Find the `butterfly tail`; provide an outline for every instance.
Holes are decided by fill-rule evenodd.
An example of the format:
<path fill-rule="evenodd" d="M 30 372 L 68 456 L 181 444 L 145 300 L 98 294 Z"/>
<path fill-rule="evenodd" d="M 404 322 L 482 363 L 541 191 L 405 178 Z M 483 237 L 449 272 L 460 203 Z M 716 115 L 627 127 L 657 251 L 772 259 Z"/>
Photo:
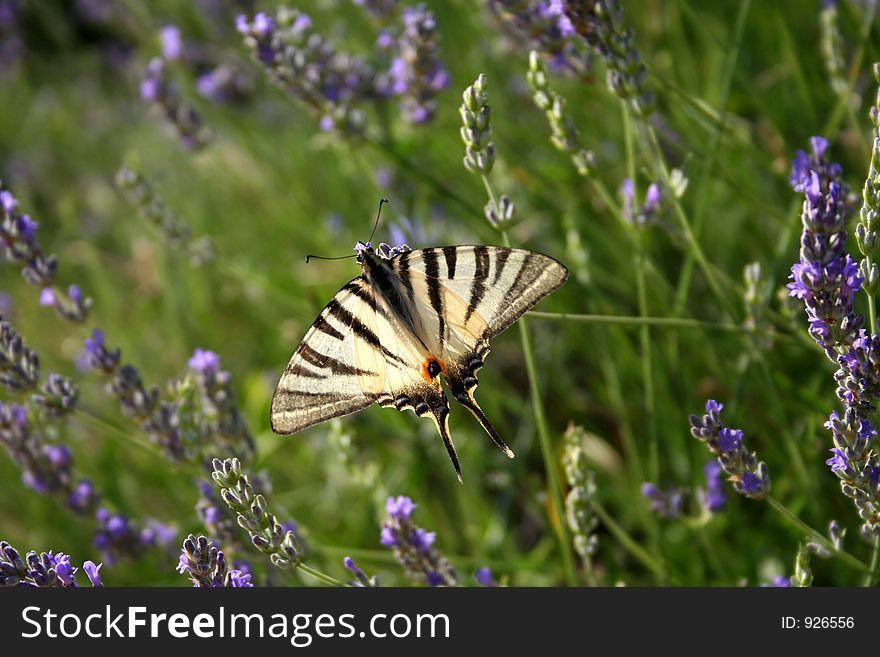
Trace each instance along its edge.
<path fill-rule="evenodd" d="M 463 483 L 459 462 L 451 436 L 449 432 L 448 421 L 449 411 L 448 406 L 444 405 L 432 410 L 431 415 L 444 442 L 449 456 L 455 470 L 459 482 Z"/>
<path fill-rule="evenodd" d="M 456 399 L 473 414 L 487 433 L 498 447 L 510 458 L 514 458 L 514 453 L 506 444 L 492 425 L 474 398 L 471 392 L 456 394 Z"/>

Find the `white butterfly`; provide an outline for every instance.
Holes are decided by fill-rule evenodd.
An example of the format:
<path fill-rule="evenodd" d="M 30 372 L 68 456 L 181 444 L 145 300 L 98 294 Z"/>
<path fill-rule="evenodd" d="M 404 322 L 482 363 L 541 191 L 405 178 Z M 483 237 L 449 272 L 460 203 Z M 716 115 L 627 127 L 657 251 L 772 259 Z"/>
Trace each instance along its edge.
<path fill-rule="evenodd" d="M 363 245 L 357 256 L 363 273 L 345 285 L 318 316 L 289 362 L 277 386 L 271 404 L 271 427 L 278 434 L 290 434 L 329 419 L 358 411 L 374 403 L 433 418 L 460 480 L 460 468 L 448 427 L 449 408 L 440 378 L 457 401 L 470 410 L 500 449 L 510 458 L 514 456 L 473 398 L 479 370 L 490 350 L 488 341 L 567 280 L 568 270 L 553 258 L 527 250 L 493 246 L 446 246 L 391 253 Z"/>

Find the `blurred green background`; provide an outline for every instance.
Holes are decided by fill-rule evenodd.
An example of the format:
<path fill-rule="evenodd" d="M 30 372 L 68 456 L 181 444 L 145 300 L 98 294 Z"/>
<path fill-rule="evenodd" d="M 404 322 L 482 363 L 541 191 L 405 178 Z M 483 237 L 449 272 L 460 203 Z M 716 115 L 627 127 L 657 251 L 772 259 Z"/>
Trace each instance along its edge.
<path fill-rule="evenodd" d="M 526 83 L 529 47 L 480 2 L 428 2 L 437 17 L 440 55 L 452 78 L 430 123 L 414 126 L 401 122 L 392 101 L 383 119 L 369 107 L 367 122 L 386 120 L 390 146 L 322 133 L 315 117 L 270 83 L 235 31 L 235 14 L 274 10 L 274 2 L 12 2 L 17 22 L 0 33 L 7 46 L 0 67 L 0 179 L 37 222 L 43 248 L 60 256 L 59 285 L 78 283 L 95 304 L 84 327 L 65 322 L 42 306 L 13 263 L 0 263 L 0 289 L 11 298 L 10 320 L 40 355 L 43 372 L 60 371 L 80 384 L 81 410 L 60 427 L 59 439 L 72 445 L 76 469 L 103 491 L 102 505 L 136 519 L 152 517 L 175 526 L 180 537 L 205 531 L 195 511 L 200 466 L 171 464 L 105 391 L 102 378 L 75 366 L 91 328 L 99 326 L 150 384 L 180 379 L 195 347 L 219 353 L 259 450 L 246 471 L 266 470 L 273 483 L 268 503 L 281 518 L 295 520 L 308 547 L 307 563 L 343 580 L 345 554 L 387 585 L 407 582 L 391 553 L 377 542 L 387 495 L 408 495 L 418 504 L 414 521 L 437 534 L 436 546 L 454 563 L 464 584 L 481 565 L 512 585 L 559 585 L 565 578 L 517 327 L 496 338 L 476 397 L 518 457 L 506 460 L 463 408 L 454 407 L 450 421 L 465 478 L 459 485 L 432 423 L 376 407 L 288 438 L 270 431 L 267 407 L 276 381 L 309 324 L 336 290 L 358 272 L 353 261 L 304 263 L 305 254 L 344 255 L 368 236 L 379 197 L 391 199 L 375 241 L 390 241 L 393 227 L 404 229 L 410 247 L 466 243 L 500 244 L 502 236 L 481 216 L 486 194 L 480 179 L 465 170 L 459 133 L 461 92 L 481 73 L 487 74 L 498 160 L 490 178 L 517 206 L 512 243 L 557 257 L 573 271 L 568 284 L 540 305 L 543 312 L 639 316 L 635 250 L 625 227 L 549 138 L 549 128 Z M 690 180 L 681 204 L 723 286 L 723 300 L 713 293 L 698 266 L 679 308 L 675 299 L 687 250 L 679 232 L 656 225 L 644 229 L 646 315 L 700 319 L 698 328 L 651 327 L 644 342 L 639 326 L 528 319 L 559 477 L 563 432 L 571 422 L 585 427 L 599 501 L 617 526 L 663 564 L 667 577 L 657 577 L 603 521 L 593 566 L 601 584 L 756 585 L 790 572 L 801 533 L 766 505 L 728 492 L 726 509 L 710 518 L 658 519 L 639 490 L 644 480 L 691 490 L 704 485 L 703 467 L 711 455 L 689 435 L 688 417 L 712 397 L 727 404 L 724 417 L 770 467 L 774 496 L 820 532 L 833 517 L 850 530 L 847 549 L 867 561 L 870 547 L 858 539 L 858 517 L 824 463 L 831 438 L 821 425 L 836 406 L 832 365 L 807 337 L 802 311 L 777 295 L 797 257 L 801 197 L 787 183 L 791 157 L 814 133 L 826 135 L 852 189 L 860 190 L 870 156 L 871 62 L 878 58 L 876 27 L 865 29 L 866 3 L 840 3 L 839 18 L 851 88 L 833 92 L 820 49 L 820 2 L 753 3 L 743 20 L 740 2 L 627 2 L 624 11 L 658 100 L 651 120 L 668 161 Z M 197 69 L 180 60 L 169 68 L 182 97 L 195 106 L 213 137 L 201 150 L 184 149 L 167 121 L 139 94 L 146 63 L 160 52 L 158 31 L 172 24 L 205 61 L 235 65 L 252 85 L 239 102 L 213 102 L 196 94 Z M 68 551 L 76 564 L 100 557 L 92 543 L 93 523 L 21 484 L 19 467 L 0 454 L 0 536 L 20 549 Z M 551 73 L 585 146 L 596 154 L 595 178 L 615 194 L 628 174 L 621 102 L 607 90 L 602 62 L 597 59 L 591 81 Z M 142 174 L 196 237 L 209 236 L 217 257 L 197 268 L 138 213 L 112 182 L 123 164 Z M 346 51 L 370 55 L 377 33 L 360 6 L 341 0 L 296 3 L 328 39 Z M 174 570 L 176 556 L 155 551 L 102 570 L 107 585 L 188 585 Z M 753 261 L 761 264 L 759 330 L 747 331 L 742 269 Z M 637 121 L 634 148 L 638 189 L 659 178 L 657 163 Z M 859 573 L 831 559 L 814 563 L 817 584 L 855 584 Z M 315 584 L 307 575 L 289 575 L 277 582 Z M 260 577 L 272 567 L 255 555 L 251 558 Z M 676 225 L 671 205 L 663 206 L 668 225 Z M 654 403 L 645 402 L 648 376 Z"/>

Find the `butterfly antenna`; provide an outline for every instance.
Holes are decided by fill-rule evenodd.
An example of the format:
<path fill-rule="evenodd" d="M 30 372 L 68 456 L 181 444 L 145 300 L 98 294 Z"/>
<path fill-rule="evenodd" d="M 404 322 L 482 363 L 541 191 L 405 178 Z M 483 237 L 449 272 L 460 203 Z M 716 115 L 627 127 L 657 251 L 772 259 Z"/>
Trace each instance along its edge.
<path fill-rule="evenodd" d="M 372 240 L 379 223 L 381 215 L 382 208 L 384 204 L 389 203 L 388 199 L 381 198 L 379 203 L 379 207 L 373 229 L 367 242 L 369 244 Z"/>
<path fill-rule="evenodd" d="M 331 260 L 339 260 L 344 259 L 353 258 L 357 257 L 357 254 L 335 257 L 327 257 L 315 255 L 309 255 L 305 256 L 305 262 L 308 263 L 310 262 L 310 259 Z"/>

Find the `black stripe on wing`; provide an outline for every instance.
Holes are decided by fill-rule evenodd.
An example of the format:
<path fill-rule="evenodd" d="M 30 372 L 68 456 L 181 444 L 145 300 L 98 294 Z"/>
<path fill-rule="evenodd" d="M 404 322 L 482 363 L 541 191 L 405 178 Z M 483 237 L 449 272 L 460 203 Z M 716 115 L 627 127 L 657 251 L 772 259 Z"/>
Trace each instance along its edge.
<path fill-rule="evenodd" d="M 485 283 L 489 270 L 489 257 L 488 248 L 484 246 L 476 246 L 472 248 L 475 261 L 474 266 L 474 274 L 469 303 L 465 315 L 464 322 L 466 325 L 472 314 L 476 311 L 479 304 L 485 294 L 487 289 Z"/>
<path fill-rule="evenodd" d="M 382 345 L 380 339 L 372 329 L 364 324 L 361 320 L 353 315 L 334 298 L 327 306 L 327 312 L 340 321 L 343 325 L 348 327 L 360 338 L 376 349 L 380 350 L 385 357 L 398 363 L 407 366 L 411 365 L 402 359 Z"/>
<path fill-rule="evenodd" d="M 445 341 L 445 321 L 443 317 L 443 306 L 441 292 L 441 284 L 438 277 L 440 269 L 437 251 L 433 247 L 423 251 L 427 290 L 431 306 L 437 316 L 438 324 L 439 343 L 442 347 Z"/>

